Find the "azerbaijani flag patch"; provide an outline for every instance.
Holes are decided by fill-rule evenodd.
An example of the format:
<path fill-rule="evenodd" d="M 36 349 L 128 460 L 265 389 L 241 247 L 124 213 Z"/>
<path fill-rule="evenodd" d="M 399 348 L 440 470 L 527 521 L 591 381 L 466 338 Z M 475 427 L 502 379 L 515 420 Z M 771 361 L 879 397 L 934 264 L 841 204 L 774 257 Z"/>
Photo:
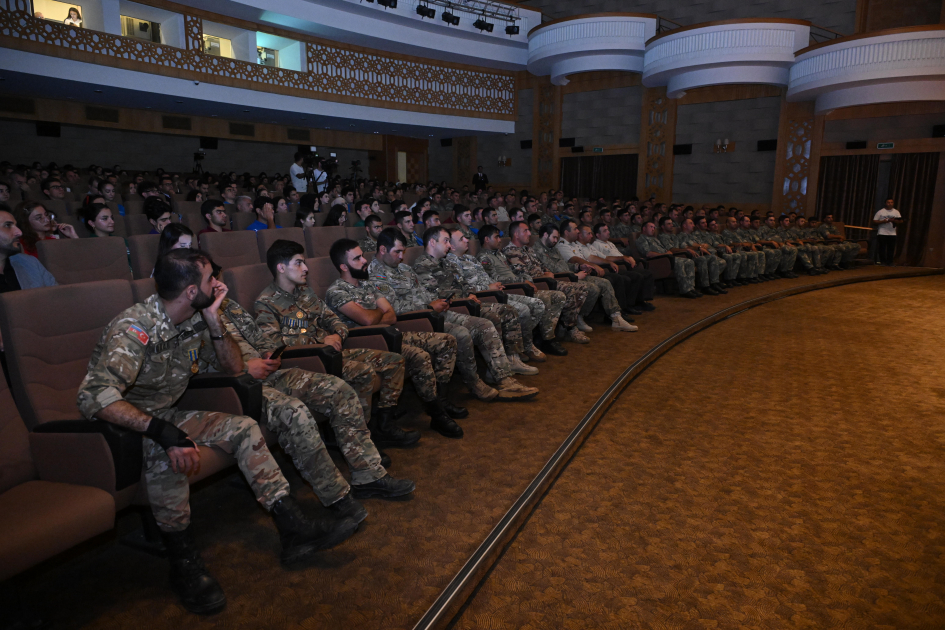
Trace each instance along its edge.
<path fill-rule="evenodd" d="M 148 334 L 140 327 L 132 323 L 127 330 L 127 332 L 138 339 L 142 344 L 147 345 L 149 338 Z"/>

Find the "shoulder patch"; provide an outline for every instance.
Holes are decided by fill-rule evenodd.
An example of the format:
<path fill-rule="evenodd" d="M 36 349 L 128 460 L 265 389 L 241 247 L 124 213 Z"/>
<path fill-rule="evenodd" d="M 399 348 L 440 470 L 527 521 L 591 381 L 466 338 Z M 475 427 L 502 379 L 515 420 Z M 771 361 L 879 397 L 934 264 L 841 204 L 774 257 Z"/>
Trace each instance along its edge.
<path fill-rule="evenodd" d="M 131 324 L 126 332 L 131 336 L 135 338 L 144 345 L 147 345 L 149 340 L 149 335 L 142 328 L 135 324 Z"/>

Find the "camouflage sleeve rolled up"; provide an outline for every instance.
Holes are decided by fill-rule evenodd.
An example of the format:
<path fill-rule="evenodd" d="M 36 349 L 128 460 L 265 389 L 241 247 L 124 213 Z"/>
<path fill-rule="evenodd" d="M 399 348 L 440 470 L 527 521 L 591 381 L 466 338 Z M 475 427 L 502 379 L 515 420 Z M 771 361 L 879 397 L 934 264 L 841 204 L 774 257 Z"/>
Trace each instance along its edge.
<path fill-rule="evenodd" d="M 528 261 L 519 247 L 513 246 L 510 242 L 502 251 L 509 269 L 519 282 L 531 282 L 533 277 L 530 273 Z"/>
<path fill-rule="evenodd" d="M 227 298 L 221 306 L 221 321 L 240 348 L 244 363 L 249 360 L 259 358 L 264 354 L 272 351 L 281 344 L 279 340 L 263 333 L 250 314 L 237 303 Z"/>
<path fill-rule="evenodd" d="M 78 390 L 77 402 L 80 413 L 87 419 L 92 419 L 101 410 L 116 402 L 124 400 L 124 396 L 137 379 L 146 357 L 148 340 L 154 325 L 140 305 L 136 305 L 113 320 L 103 332 L 88 364 L 88 371 Z"/>

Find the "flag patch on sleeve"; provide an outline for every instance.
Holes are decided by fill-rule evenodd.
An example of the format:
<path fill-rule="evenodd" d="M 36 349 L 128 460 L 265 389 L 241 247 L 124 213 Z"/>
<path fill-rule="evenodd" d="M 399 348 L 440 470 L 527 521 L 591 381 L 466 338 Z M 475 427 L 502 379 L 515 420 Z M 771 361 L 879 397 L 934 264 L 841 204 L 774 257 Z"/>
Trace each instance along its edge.
<path fill-rule="evenodd" d="M 140 327 L 132 323 L 127 330 L 127 332 L 138 339 L 142 344 L 147 345 L 149 338 L 148 334 Z"/>

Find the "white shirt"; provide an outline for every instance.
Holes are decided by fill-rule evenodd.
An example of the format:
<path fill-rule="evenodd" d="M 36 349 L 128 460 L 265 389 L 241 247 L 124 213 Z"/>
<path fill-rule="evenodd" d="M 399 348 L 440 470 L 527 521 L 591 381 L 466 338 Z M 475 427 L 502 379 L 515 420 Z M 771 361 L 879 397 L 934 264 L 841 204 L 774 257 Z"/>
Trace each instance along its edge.
<path fill-rule="evenodd" d="M 612 256 L 624 257 L 613 243 L 596 239 L 587 247 L 593 254 L 601 258 L 614 257 Z"/>
<path fill-rule="evenodd" d="M 510 220 L 507 210 L 504 206 L 499 206 L 496 210 L 497 216 L 499 222 L 506 222 Z"/>
<path fill-rule="evenodd" d="M 313 172 L 313 176 L 316 187 L 316 191 L 319 193 L 323 192 L 326 188 L 327 182 L 327 174 L 323 171 L 316 168 Z"/>
<path fill-rule="evenodd" d="M 293 187 L 298 191 L 300 195 L 306 194 L 307 190 L 307 180 L 303 177 L 305 170 L 303 167 L 297 164 L 292 164 L 289 170 L 290 177 Z"/>
<path fill-rule="evenodd" d="M 589 255 L 594 255 L 588 248 L 577 240 L 571 243 L 562 238 L 556 246 L 556 249 L 563 260 L 569 262 L 572 257 L 577 257 L 586 261 Z"/>
<path fill-rule="evenodd" d="M 874 216 L 874 221 L 891 218 L 901 218 L 899 211 L 895 209 L 888 210 L 882 207 Z M 896 236 L 896 224 L 892 223 L 883 223 L 878 228 L 878 235 L 892 236 Z"/>

